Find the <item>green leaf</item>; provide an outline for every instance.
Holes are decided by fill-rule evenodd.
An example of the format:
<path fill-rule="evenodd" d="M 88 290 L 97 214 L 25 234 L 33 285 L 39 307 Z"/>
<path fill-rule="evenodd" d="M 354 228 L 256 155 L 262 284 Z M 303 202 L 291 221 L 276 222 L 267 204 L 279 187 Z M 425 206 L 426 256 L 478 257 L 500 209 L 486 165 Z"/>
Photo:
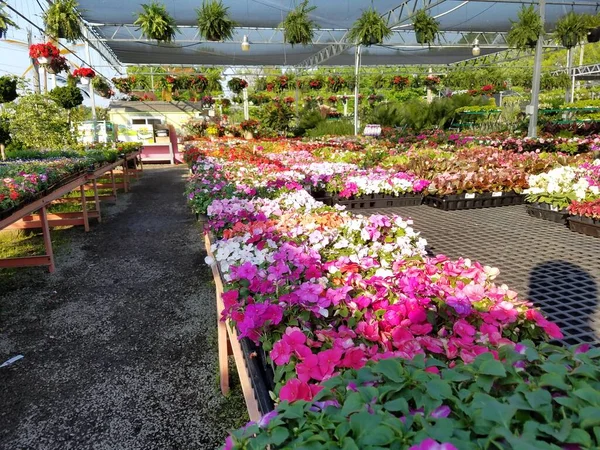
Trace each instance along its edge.
<path fill-rule="evenodd" d="M 437 399 L 444 399 L 448 398 L 452 396 L 452 390 L 449 384 L 443 380 L 439 379 L 435 379 L 430 381 L 426 384 L 426 388 L 427 392 L 432 398 Z"/>
<path fill-rule="evenodd" d="M 289 437 L 289 431 L 284 427 L 277 427 L 272 430 L 271 431 L 271 439 L 273 443 L 274 444 L 279 446 L 280 445 Z"/>
<path fill-rule="evenodd" d="M 389 427 L 381 425 L 377 427 L 369 432 L 358 442 L 363 446 L 369 445 L 374 446 L 387 446 L 393 442 L 396 437 L 394 432 Z"/>
<path fill-rule="evenodd" d="M 443 380 L 450 382 L 460 382 L 470 380 L 472 377 L 468 374 L 459 372 L 456 370 L 450 369 L 446 369 L 441 371 L 441 376 Z"/>
<path fill-rule="evenodd" d="M 588 387 L 581 388 L 574 391 L 573 390 L 573 394 L 579 398 L 583 399 L 585 402 L 590 404 L 594 406 L 600 406 L 600 393 L 599 391 L 588 386 Z"/>
<path fill-rule="evenodd" d="M 342 414 L 346 416 L 350 416 L 350 414 L 360 411 L 364 410 L 365 402 L 361 394 L 357 392 L 353 392 L 347 397 L 342 407 Z"/>
<path fill-rule="evenodd" d="M 585 448 L 590 448 L 592 443 L 590 435 L 584 430 L 579 428 L 574 428 L 576 429 L 572 429 L 569 435 L 565 441 L 565 443 L 575 444 L 579 444 Z"/>
<path fill-rule="evenodd" d="M 385 409 L 392 412 L 396 412 L 400 411 L 406 413 L 407 413 L 409 409 L 408 402 L 403 398 L 399 398 L 387 402 L 383 405 Z"/>
<path fill-rule="evenodd" d="M 560 375 L 557 373 L 547 373 L 540 376 L 539 386 L 548 386 L 556 388 L 565 391 L 569 390 L 569 386 L 564 381 L 564 376 Z"/>
<path fill-rule="evenodd" d="M 360 450 L 356 443 L 352 438 L 348 437 L 345 437 L 342 444 L 341 450 Z"/>
<path fill-rule="evenodd" d="M 506 376 L 506 371 L 503 365 L 500 361 L 493 359 L 485 361 L 480 365 L 479 370 L 480 374 L 502 377 Z"/>
<path fill-rule="evenodd" d="M 580 418 L 580 426 L 585 429 L 588 428 L 600 425 L 600 407 L 590 406 L 582 408 L 579 414 Z"/>
<path fill-rule="evenodd" d="M 397 382 L 401 382 L 405 380 L 405 371 L 401 364 L 399 359 L 393 359 L 385 359 L 379 362 L 373 369 L 374 373 L 379 373 L 383 375 L 392 381 Z"/>
<path fill-rule="evenodd" d="M 542 389 L 538 389 L 532 392 L 526 392 L 525 397 L 534 410 L 539 408 L 550 404 L 552 400 L 552 395 L 546 390 Z"/>

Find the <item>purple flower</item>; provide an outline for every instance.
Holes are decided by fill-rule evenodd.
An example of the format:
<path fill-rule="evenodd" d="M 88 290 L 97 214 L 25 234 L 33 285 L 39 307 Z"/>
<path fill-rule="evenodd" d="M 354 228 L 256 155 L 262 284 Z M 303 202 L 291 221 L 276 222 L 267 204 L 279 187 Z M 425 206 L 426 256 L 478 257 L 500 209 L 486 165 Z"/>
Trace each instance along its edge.
<path fill-rule="evenodd" d="M 512 365 L 519 371 L 522 370 L 525 370 L 526 366 L 526 365 L 525 361 L 521 360 L 516 362 Z"/>
<path fill-rule="evenodd" d="M 413 446 L 408 450 L 459 450 L 455 446 L 449 443 L 439 443 L 431 438 L 427 438 L 419 444 Z"/>
<path fill-rule="evenodd" d="M 524 344 L 519 343 L 517 344 L 516 344 L 514 348 L 517 353 L 521 354 L 525 354 L 525 352 L 527 348 Z"/>
<path fill-rule="evenodd" d="M 353 382 L 349 382 L 347 386 L 347 390 L 353 391 L 354 392 L 358 392 L 357 385 Z"/>
<path fill-rule="evenodd" d="M 471 304 L 468 298 L 464 297 L 460 298 L 458 297 L 450 296 L 446 298 L 446 303 L 454 309 L 460 315 L 467 316 L 471 311 Z"/>
<path fill-rule="evenodd" d="M 261 417 L 261 418 L 258 422 L 258 426 L 261 428 L 266 428 L 271 420 L 277 416 L 277 411 L 273 410 L 266 414 Z"/>
<path fill-rule="evenodd" d="M 590 348 L 590 345 L 588 344 L 583 344 L 579 346 L 578 346 L 574 353 L 575 355 L 588 352 Z"/>
<path fill-rule="evenodd" d="M 433 418 L 445 418 L 449 416 L 451 412 L 451 408 L 450 407 L 446 405 L 442 405 L 434 410 L 431 414 L 432 419 Z"/>

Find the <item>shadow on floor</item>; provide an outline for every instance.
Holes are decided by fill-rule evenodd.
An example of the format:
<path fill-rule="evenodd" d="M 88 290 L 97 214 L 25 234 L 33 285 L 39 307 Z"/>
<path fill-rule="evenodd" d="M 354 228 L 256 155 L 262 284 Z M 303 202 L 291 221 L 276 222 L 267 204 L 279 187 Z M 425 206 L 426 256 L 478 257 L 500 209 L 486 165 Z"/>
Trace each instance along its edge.
<path fill-rule="evenodd" d="M 530 273 L 529 282 L 529 300 L 542 309 L 545 314 L 560 327 L 565 337 L 562 342 L 572 345 L 597 341 L 600 336 L 600 326 L 595 319 L 598 303 L 598 288 L 594 279 L 587 271 L 576 265 L 565 261 L 558 260 L 545 262 L 534 267 Z"/>

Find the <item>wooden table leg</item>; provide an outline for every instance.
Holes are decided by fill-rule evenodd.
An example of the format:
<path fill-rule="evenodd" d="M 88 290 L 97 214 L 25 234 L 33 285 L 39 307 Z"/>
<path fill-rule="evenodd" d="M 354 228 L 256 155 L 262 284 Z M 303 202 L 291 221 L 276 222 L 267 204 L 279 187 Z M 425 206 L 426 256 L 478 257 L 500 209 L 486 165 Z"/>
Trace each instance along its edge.
<path fill-rule="evenodd" d="M 127 194 L 128 191 L 129 185 L 129 183 L 128 161 L 127 158 L 124 158 L 123 165 L 123 180 L 124 190 Z"/>
<path fill-rule="evenodd" d="M 85 192 L 85 186 L 81 184 L 80 189 L 81 197 L 82 211 L 84 226 L 85 231 L 88 232 L 90 231 L 88 215 L 87 206 L 87 204 Z"/>
<path fill-rule="evenodd" d="M 46 256 L 49 257 L 49 264 L 48 269 L 51 274 L 55 271 L 55 265 L 54 261 L 52 243 L 48 223 L 46 211 L 46 207 L 45 206 L 40 209 L 40 217 L 42 228 L 44 244 L 46 252 Z"/>
<path fill-rule="evenodd" d="M 97 182 L 95 177 L 93 181 L 94 195 L 95 209 L 98 215 L 97 219 L 99 223 L 100 222 L 102 221 L 101 214 L 101 209 L 99 197 L 98 193 Z"/>
<path fill-rule="evenodd" d="M 114 172 L 112 169 L 110 172 L 112 188 L 112 193 L 115 198 L 115 202 L 117 197 L 117 192 L 115 179 Z"/>

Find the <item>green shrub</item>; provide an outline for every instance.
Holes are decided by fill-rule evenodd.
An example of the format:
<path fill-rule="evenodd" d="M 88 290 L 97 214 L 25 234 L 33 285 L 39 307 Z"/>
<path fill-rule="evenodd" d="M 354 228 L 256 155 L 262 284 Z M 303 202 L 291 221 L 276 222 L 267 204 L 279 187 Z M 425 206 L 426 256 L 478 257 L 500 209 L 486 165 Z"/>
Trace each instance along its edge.
<path fill-rule="evenodd" d="M 343 136 L 344 135 L 354 135 L 354 126 L 353 122 L 345 119 L 340 120 L 326 120 L 319 123 L 315 128 L 311 129 L 306 132 L 306 136 L 311 137 L 317 137 L 331 135 Z"/>

